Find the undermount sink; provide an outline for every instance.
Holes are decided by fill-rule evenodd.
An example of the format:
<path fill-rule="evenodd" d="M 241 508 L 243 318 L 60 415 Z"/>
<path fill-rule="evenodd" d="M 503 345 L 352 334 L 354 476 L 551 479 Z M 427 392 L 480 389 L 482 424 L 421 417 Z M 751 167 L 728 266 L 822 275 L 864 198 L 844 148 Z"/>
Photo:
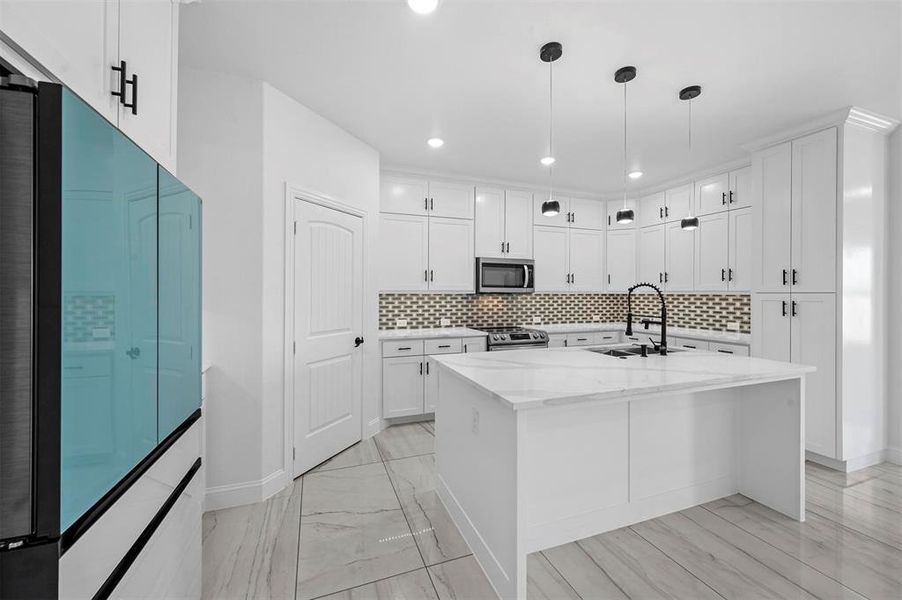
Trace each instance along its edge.
<path fill-rule="evenodd" d="M 630 357 L 641 356 L 642 351 L 641 347 L 630 347 L 628 348 L 587 348 L 588 351 L 614 357 L 625 359 Z M 647 348 L 647 352 L 649 356 L 658 355 L 659 353 L 652 348 Z M 682 349 L 667 349 L 668 354 L 685 351 Z"/>

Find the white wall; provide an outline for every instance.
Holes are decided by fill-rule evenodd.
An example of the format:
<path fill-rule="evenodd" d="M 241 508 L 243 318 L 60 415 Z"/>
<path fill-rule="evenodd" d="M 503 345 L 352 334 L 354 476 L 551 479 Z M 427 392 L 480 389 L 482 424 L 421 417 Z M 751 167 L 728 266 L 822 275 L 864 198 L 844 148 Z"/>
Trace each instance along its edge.
<path fill-rule="evenodd" d="M 890 140 L 889 157 L 888 236 L 889 258 L 888 262 L 889 326 L 888 344 L 889 350 L 888 367 L 888 434 L 889 458 L 902 465 L 902 367 L 902 297 L 902 126 L 895 131 Z"/>
<path fill-rule="evenodd" d="M 283 411 L 284 294 L 285 210 L 285 185 L 317 192 L 365 211 L 368 240 L 374 249 L 378 211 L 379 157 L 377 151 L 263 82 L 182 66 L 180 70 L 179 125 L 179 177 L 203 198 L 204 306 L 204 361 L 212 364 L 207 374 L 206 422 L 207 426 L 207 510 L 258 501 L 280 489 L 291 479 L 290 445 L 284 436 L 287 416 Z M 365 292 L 364 426 L 378 415 L 379 360 L 377 350 L 378 297 L 374 269 L 369 269 Z"/>

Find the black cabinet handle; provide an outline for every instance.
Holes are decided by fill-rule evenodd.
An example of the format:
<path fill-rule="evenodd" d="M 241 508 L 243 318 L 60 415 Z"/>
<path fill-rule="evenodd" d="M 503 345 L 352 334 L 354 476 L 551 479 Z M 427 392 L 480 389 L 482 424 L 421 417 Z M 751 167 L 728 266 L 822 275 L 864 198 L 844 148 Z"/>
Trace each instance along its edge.
<path fill-rule="evenodd" d="M 421 361 L 419 364 L 419 374 L 422 375 L 423 373 L 423 364 Z"/>
<path fill-rule="evenodd" d="M 571 274 L 571 283 L 575 283 L 575 274 Z"/>
<path fill-rule="evenodd" d="M 130 80 L 126 80 L 126 84 L 132 86 L 132 98 L 131 103 L 122 102 L 123 106 L 131 109 L 131 113 L 134 115 L 138 115 L 138 78 L 137 74 L 133 74 Z"/>
<path fill-rule="evenodd" d="M 659 272 L 659 283 L 663 283 L 663 273 L 661 272 Z"/>
<path fill-rule="evenodd" d="M 721 270 L 721 280 L 722 282 L 726 280 L 726 271 L 723 267 Z"/>
<path fill-rule="evenodd" d="M 504 253 L 505 249 L 505 244 L 503 240 L 501 243 L 501 252 Z"/>
<path fill-rule="evenodd" d="M 609 227 L 611 224 L 611 219 L 610 215 L 608 215 L 607 219 L 607 223 Z"/>
<path fill-rule="evenodd" d="M 434 281 L 434 271 L 432 270 L 430 270 L 430 281 Z"/>
<path fill-rule="evenodd" d="M 506 252 L 509 253 L 510 253 L 510 244 L 508 241 L 506 244 Z"/>
<path fill-rule="evenodd" d="M 424 210 L 429 210 L 429 201 L 428 197 L 426 198 L 424 198 Z"/>
<path fill-rule="evenodd" d="M 607 281 L 610 286 L 611 283 L 611 276 L 609 273 L 607 276 Z"/>
<path fill-rule="evenodd" d="M 669 217 L 669 207 L 665 206 L 665 217 Z"/>
<path fill-rule="evenodd" d="M 445 348 L 449 348 L 452 346 L 449 344 L 447 345 L 439 345 L 438 348 L 440 349 Z"/>
<path fill-rule="evenodd" d="M 111 68 L 114 72 L 118 72 L 119 86 L 118 91 L 111 91 L 111 95 L 119 98 L 119 103 L 125 105 L 125 94 L 127 71 L 126 61 L 122 60 L 119 64 L 119 66 L 112 66 Z"/>
<path fill-rule="evenodd" d="M 733 354 L 734 352 L 730 350 L 718 349 L 717 352 L 722 353 L 729 354 Z"/>
<path fill-rule="evenodd" d="M 797 302 L 793 300 L 791 303 L 791 316 L 795 317 L 796 315 L 797 317 Z"/>
<path fill-rule="evenodd" d="M 729 268 L 728 271 L 728 281 L 733 281 L 733 272 L 732 268 Z"/>
<path fill-rule="evenodd" d="M 398 350 L 401 351 L 409 351 L 413 348 L 409 347 L 399 347 Z"/>
<path fill-rule="evenodd" d="M 697 349 L 697 347 L 693 345 L 687 344 L 683 344 L 683 347 L 693 349 Z"/>
<path fill-rule="evenodd" d="M 792 269 L 792 285 L 797 285 L 798 283 L 798 278 L 797 276 L 798 274 L 796 269 Z"/>
<path fill-rule="evenodd" d="M 434 210 L 434 198 L 430 198 L 430 210 Z"/>
<path fill-rule="evenodd" d="M 782 301 L 782 315 L 783 317 L 787 316 L 787 301 L 783 300 L 785 301 Z"/>
<path fill-rule="evenodd" d="M 782 283 L 784 286 L 787 285 L 787 279 L 788 273 L 787 269 L 783 269 L 782 272 Z"/>
<path fill-rule="evenodd" d="M 722 205 L 726 205 L 726 192 L 722 192 Z"/>
<path fill-rule="evenodd" d="M 660 207 L 659 210 L 659 219 L 663 219 L 664 215 L 663 213 L 664 211 L 663 207 Z"/>
<path fill-rule="evenodd" d="M 424 270 L 424 281 L 428 281 L 428 270 Z"/>
<path fill-rule="evenodd" d="M 364 338 L 361 336 L 359 336 L 355 338 L 354 343 L 355 343 L 355 347 L 358 347 L 364 343 Z"/>
<path fill-rule="evenodd" d="M 729 192 L 729 199 L 728 203 L 732 204 L 734 202 L 733 195 L 734 197 L 734 193 L 731 189 Z"/>
<path fill-rule="evenodd" d="M 664 272 L 664 281 L 666 284 L 669 280 L 669 274 L 668 272 Z"/>
<path fill-rule="evenodd" d="M 428 361 L 426 363 L 426 375 L 429 375 L 429 365 L 430 365 Z"/>

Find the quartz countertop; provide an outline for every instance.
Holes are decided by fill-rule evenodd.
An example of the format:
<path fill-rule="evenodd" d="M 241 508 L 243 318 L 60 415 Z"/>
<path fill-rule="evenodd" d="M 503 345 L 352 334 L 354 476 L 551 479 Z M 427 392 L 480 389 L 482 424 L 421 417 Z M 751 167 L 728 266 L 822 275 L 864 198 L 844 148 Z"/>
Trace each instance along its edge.
<path fill-rule="evenodd" d="M 444 328 L 401 329 L 387 330 L 379 330 L 379 340 L 423 339 L 446 338 L 461 338 L 484 337 L 487 335 L 485 332 L 473 329 L 461 327 L 448 327 Z"/>
<path fill-rule="evenodd" d="M 672 336 L 711 341 L 749 345 L 751 344 L 751 335 L 747 333 L 676 327 L 668 327 L 668 336 Z M 584 332 L 593 332 L 624 331 L 626 326 L 625 322 L 618 323 L 586 323 L 564 324 L 524 325 L 524 327 L 544 331 L 549 334 L 554 334 Z M 640 324 L 634 323 L 633 329 L 634 334 L 645 333 L 660 333 L 660 327 L 651 327 L 646 331 Z"/>
<path fill-rule="evenodd" d="M 813 367 L 758 358 L 733 356 L 697 351 L 674 352 L 666 356 L 633 357 L 622 359 L 595 353 L 583 348 L 557 348 L 553 349 L 530 349 L 504 352 L 434 355 L 434 360 L 496 397 L 515 410 L 588 401 L 620 401 L 626 398 L 651 394 L 721 388 L 797 378 L 814 371 Z"/>

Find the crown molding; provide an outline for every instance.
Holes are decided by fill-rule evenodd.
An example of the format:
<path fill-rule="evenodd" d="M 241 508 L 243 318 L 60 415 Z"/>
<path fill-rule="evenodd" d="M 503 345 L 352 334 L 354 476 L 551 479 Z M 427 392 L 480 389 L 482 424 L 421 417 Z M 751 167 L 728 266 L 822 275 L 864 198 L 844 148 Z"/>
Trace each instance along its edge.
<path fill-rule="evenodd" d="M 690 184 L 701 179 L 750 166 L 751 160 L 749 156 L 745 157 L 696 170 L 678 177 L 643 188 L 638 189 L 630 192 L 627 197 L 633 199 L 638 198 L 683 185 Z M 606 196 L 606 199 L 611 200 L 622 199 L 622 194 Z"/>
<path fill-rule="evenodd" d="M 894 129 L 899 125 L 899 120 L 855 106 L 848 106 L 826 114 L 795 127 L 753 140 L 741 145 L 741 147 L 749 152 L 754 152 L 812 133 L 831 127 L 849 124 L 859 126 L 886 136 L 891 134 Z"/>

